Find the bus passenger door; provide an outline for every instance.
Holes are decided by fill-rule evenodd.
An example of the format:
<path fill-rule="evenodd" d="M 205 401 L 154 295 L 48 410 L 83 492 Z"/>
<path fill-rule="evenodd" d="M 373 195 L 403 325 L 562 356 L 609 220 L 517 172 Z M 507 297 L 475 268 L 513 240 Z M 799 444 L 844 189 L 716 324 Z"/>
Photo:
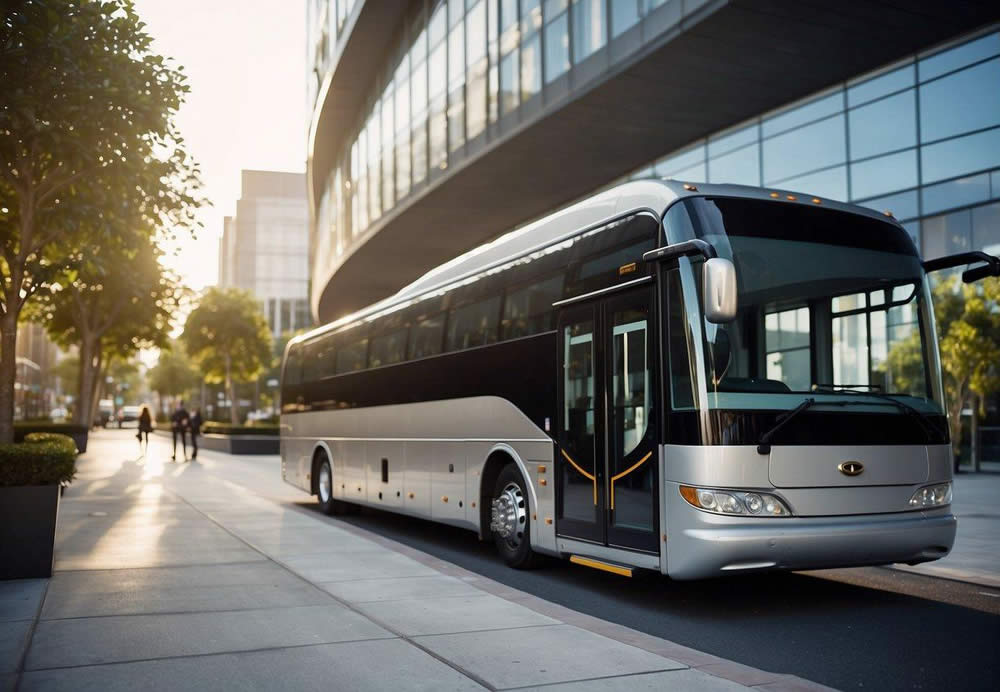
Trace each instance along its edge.
<path fill-rule="evenodd" d="M 658 552 L 658 466 L 653 416 L 659 414 L 653 398 L 656 394 L 652 321 L 652 289 L 646 287 L 564 310 L 558 320 L 560 364 L 557 478 L 557 534 L 616 547 L 653 552 Z"/>

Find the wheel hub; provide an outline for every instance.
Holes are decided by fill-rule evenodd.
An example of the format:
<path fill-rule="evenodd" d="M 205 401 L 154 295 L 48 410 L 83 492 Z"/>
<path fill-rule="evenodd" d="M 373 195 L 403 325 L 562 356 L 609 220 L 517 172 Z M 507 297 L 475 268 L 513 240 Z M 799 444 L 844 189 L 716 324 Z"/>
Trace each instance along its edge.
<path fill-rule="evenodd" d="M 511 546 L 516 547 L 520 544 L 526 524 L 526 504 L 523 492 L 517 484 L 509 483 L 491 503 L 491 520 L 490 527 L 491 531 L 508 542 Z"/>

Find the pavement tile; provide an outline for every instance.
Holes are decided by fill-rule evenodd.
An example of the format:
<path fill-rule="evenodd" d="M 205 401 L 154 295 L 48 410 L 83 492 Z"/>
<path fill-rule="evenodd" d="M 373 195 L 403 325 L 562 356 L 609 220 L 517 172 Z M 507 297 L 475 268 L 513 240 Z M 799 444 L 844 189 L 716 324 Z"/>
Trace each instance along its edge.
<path fill-rule="evenodd" d="M 450 661 L 496 688 L 520 687 L 684 668 L 676 662 L 571 626 L 557 625 L 504 630 L 425 636 L 414 638 L 418 643 L 444 659 Z"/>
<path fill-rule="evenodd" d="M 685 669 L 663 672 L 604 678 L 537 687 L 524 688 L 524 692 L 537 690 L 539 692 L 661 692 L 665 690 L 683 690 L 687 692 L 734 692 L 745 689 L 742 685 L 697 671 Z"/>
<path fill-rule="evenodd" d="M 442 597 L 471 596 L 485 595 L 483 591 L 467 584 L 461 580 L 442 575 L 432 576 L 372 579 L 324 583 L 317 584 L 320 588 L 350 603 L 361 603 Z"/>
<path fill-rule="evenodd" d="M 27 637 L 34 621 L 28 620 L 16 621 L 0 622 L 0 674 L 16 672 L 27 643 Z"/>
<path fill-rule="evenodd" d="M 108 565 L 114 565 L 119 568 L 135 568 L 236 563 L 268 560 L 265 556 L 249 548 L 219 550 L 185 549 L 179 546 L 172 549 L 164 549 L 147 552 L 137 549 L 133 551 L 92 551 L 86 554 L 68 555 L 56 553 L 55 570 L 94 570 L 107 569 Z"/>
<path fill-rule="evenodd" d="M 52 579 L 42 614 L 42 619 L 180 612 L 200 612 L 314 605 L 330 605 L 332 601 L 328 595 L 272 562 L 253 562 L 236 564 L 158 568 L 56 572 Z"/>
<path fill-rule="evenodd" d="M 363 612 L 406 636 L 453 633 L 561 624 L 557 621 L 516 604 L 487 594 L 471 596 L 446 598 L 424 598 L 412 600 L 367 603 L 359 606 Z"/>
<path fill-rule="evenodd" d="M 340 690 L 380 692 L 384 690 L 411 690 L 433 692 L 464 692 L 484 689 L 465 676 L 417 648 L 397 639 L 347 643 L 286 649 L 193 657 L 25 673 L 20 688 L 21 692 L 171 692 L 181 687 L 202 692 L 228 692 L 232 690 Z"/>
<path fill-rule="evenodd" d="M 121 616 L 42 621 L 36 628 L 25 668 L 31 670 L 211 653 L 218 653 L 391 637 L 390 633 L 361 616 L 339 605 L 227 612 Z"/>
<path fill-rule="evenodd" d="M 33 620 L 37 614 L 48 580 L 44 579 L 26 579 L 22 580 L 0 581 L 0 622 L 20 620 Z"/>
<path fill-rule="evenodd" d="M 282 559 L 283 563 L 291 569 L 314 583 L 344 581 L 385 577 L 390 578 L 413 576 L 430 576 L 438 574 L 434 570 L 404 556 L 389 552 L 384 551 L 322 555 L 299 556 Z"/>

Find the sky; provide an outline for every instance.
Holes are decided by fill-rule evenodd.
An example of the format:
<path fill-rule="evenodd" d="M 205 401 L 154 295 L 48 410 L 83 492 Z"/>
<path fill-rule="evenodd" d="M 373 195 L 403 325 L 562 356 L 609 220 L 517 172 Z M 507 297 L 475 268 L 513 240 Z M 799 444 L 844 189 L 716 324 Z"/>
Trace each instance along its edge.
<path fill-rule="evenodd" d="M 301 172 L 305 171 L 307 122 L 305 53 L 305 0 L 136 0 L 135 7 L 154 41 L 153 50 L 183 66 L 191 90 L 176 119 L 187 149 L 201 166 L 205 196 L 213 205 L 202 209 L 199 217 L 204 226 L 195 239 L 187 236 L 168 248 L 167 265 L 179 272 L 184 283 L 197 290 L 218 282 L 218 245 L 225 215 L 233 215 L 240 190 L 240 170 L 253 169 Z"/>

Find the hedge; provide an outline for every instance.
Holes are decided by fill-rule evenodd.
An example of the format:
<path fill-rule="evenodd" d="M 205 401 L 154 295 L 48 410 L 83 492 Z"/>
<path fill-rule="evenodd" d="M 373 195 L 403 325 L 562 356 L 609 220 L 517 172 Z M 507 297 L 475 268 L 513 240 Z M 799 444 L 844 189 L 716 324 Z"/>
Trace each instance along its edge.
<path fill-rule="evenodd" d="M 23 442 L 29 434 L 40 433 L 48 434 L 57 433 L 63 435 L 84 434 L 89 432 L 88 426 L 69 423 L 56 423 L 45 421 L 40 421 L 36 422 L 19 422 L 14 424 L 14 442 Z"/>
<path fill-rule="evenodd" d="M 0 487 L 50 485 L 71 481 L 75 475 L 75 463 L 77 449 L 73 439 L 63 434 L 37 432 L 26 434 L 24 442 L 0 445 Z"/>
<path fill-rule="evenodd" d="M 211 421 L 203 424 L 201 431 L 207 434 L 236 435 L 255 435 L 278 436 L 280 431 L 279 425 L 270 424 L 235 426 Z"/>

